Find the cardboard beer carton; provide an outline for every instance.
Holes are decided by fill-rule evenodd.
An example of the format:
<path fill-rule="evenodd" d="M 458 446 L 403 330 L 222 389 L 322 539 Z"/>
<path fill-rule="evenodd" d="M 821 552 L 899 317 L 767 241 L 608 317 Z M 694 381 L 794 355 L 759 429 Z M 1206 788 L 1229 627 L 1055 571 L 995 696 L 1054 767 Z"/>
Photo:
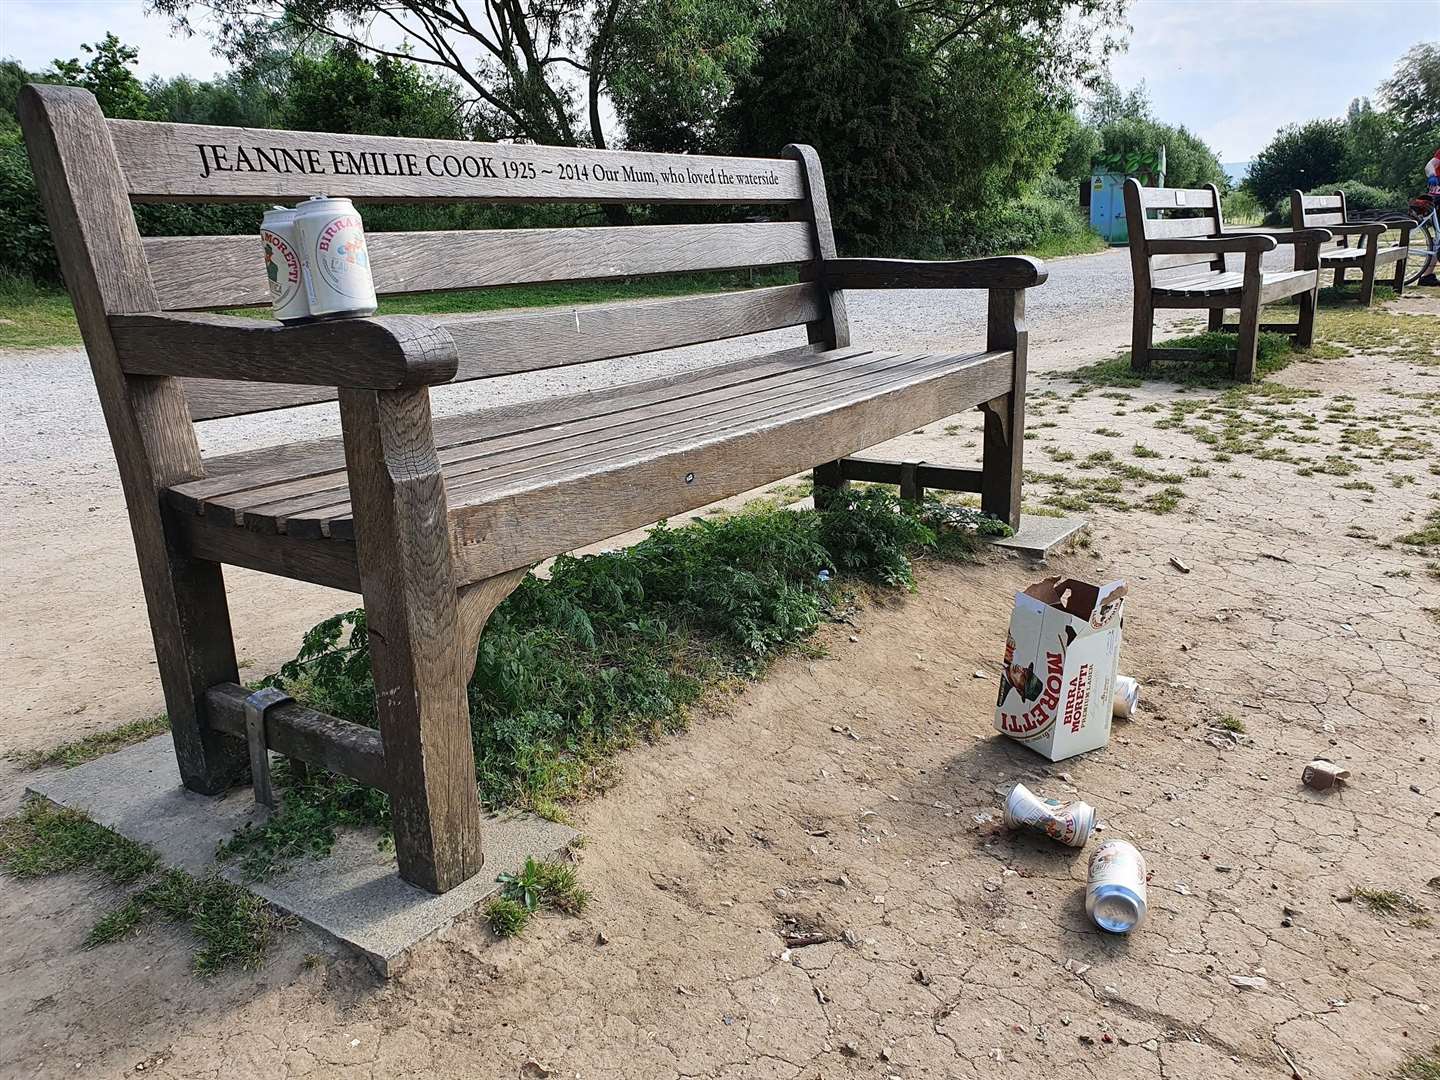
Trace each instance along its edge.
<path fill-rule="evenodd" d="M 1105 745 L 1109 739 L 1120 648 L 1125 582 L 1117 581 L 1101 586 L 1057 576 L 1036 583 L 1017 595 L 1009 629 L 995 716 L 995 728 L 1055 762 Z"/>

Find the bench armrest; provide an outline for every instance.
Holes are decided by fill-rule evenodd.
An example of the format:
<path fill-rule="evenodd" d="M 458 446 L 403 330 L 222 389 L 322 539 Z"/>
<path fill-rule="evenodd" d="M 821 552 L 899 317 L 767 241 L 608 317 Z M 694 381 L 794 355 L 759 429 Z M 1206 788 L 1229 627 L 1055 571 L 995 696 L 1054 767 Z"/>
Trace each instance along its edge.
<path fill-rule="evenodd" d="M 1266 228 L 1257 227 L 1244 229 L 1226 230 L 1225 236 L 1237 236 L 1254 235 L 1271 237 L 1278 245 L 1314 244 L 1319 245 L 1329 241 L 1333 238 L 1329 228 L 1313 227 L 1298 230 L 1283 228 Z"/>
<path fill-rule="evenodd" d="M 1325 230 L 1336 236 L 1354 235 L 1369 236 L 1373 235 L 1378 237 L 1390 227 L 1382 222 L 1371 222 L 1361 223 L 1354 223 L 1332 224 L 1324 226 Z"/>
<path fill-rule="evenodd" d="M 1272 237 L 1255 234 L 1227 234 L 1222 236 L 1203 238 L 1165 239 L 1150 240 L 1146 244 L 1146 255 L 1192 255 L 1259 252 L 1264 253 L 1275 249 L 1278 245 Z"/>
<path fill-rule="evenodd" d="M 108 316 L 122 370 L 134 374 L 387 390 L 442 383 L 454 377 L 458 364 L 457 346 L 448 331 L 434 321 L 420 316 L 390 316 L 342 319 L 288 326 L 273 321 L 224 315 L 177 313 L 149 313 Z"/>
<path fill-rule="evenodd" d="M 897 288 L 926 289 L 1002 288 L 1021 289 L 1044 284 L 1048 275 L 1041 261 L 1027 256 L 1004 256 L 983 259 L 939 261 L 869 258 L 838 258 L 822 260 L 819 264 L 819 275 L 822 282 L 830 289 L 874 289 Z"/>

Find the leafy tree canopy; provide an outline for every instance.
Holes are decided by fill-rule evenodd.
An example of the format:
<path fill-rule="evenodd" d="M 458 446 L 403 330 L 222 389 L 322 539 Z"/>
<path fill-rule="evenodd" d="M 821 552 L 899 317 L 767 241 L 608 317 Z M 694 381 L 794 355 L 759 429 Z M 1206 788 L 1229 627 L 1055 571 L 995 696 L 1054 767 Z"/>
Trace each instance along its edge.
<path fill-rule="evenodd" d="M 82 45 L 80 49 L 91 58 L 83 62 L 78 58 L 53 61 L 53 75 L 55 80 L 82 87 L 95 95 L 104 113 L 111 118 L 153 119 L 157 116 L 143 85 L 131 69 L 137 63 L 138 49 L 123 44 L 113 33 L 107 33 L 104 39 L 94 45 Z"/>
<path fill-rule="evenodd" d="M 1319 119 L 1283 128 L 1251 163 L 1245 185 L 1265 207 L 1296 189 L 1307 191 L 1342 179 L 1347 154 L 1346 127 L 1340 120 Z"/>

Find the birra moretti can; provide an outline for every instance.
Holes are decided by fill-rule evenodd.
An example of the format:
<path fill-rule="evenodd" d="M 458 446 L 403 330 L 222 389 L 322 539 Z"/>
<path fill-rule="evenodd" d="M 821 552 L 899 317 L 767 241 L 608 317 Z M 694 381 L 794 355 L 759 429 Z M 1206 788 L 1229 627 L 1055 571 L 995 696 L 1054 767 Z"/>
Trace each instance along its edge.
<path fill-rule="evenodd" d="M 1134 846 L 1124 840 L 1111 840 L 1100 845 L 1090 859 L 1086 895 L 1086 912 L 1101 929 L 1115 933 L 1128 933 L 1142 922 L 1147 911 L 1146 892 L 1147 871 L 1143 857 Z"/>
<path fill-rule="evenodd" d="M 284 323 L 303 321 L 309 317 L 310 309 L 302 278 L 302 268 L 295 232 L 295 210 L 276 205 L 264 213 L 260 231 L 267 278 L 272 304 L 272 312 L 275 318 Z"/>
<path fill-rule="evenodd" d="M 373 314 L 378 307 L 361 218 L 349 199 L 317 196 L 296 207 L 295 223 L 304 280 L 311 317 L 322 318 Z"/>

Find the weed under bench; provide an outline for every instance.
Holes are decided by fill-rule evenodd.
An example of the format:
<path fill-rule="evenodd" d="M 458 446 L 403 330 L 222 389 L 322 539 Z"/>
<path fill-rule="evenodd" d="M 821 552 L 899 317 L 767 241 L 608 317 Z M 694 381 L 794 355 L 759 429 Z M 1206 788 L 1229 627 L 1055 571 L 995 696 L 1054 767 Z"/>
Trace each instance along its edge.
<path fill-rule="evenodd" d="M 344 774 L 391 795 L 399 871 L 407 881 L 440 893 L 476 874 L 483 860 L 466 687 L 486 619 L 537 561 L 814 467 L 819 496 L 856 478 L 980 493 L 982 509 L 1015 525 L 1019 519 L 1026 355 L 1025 290 L 1046 280 L 1041 264 L 1024 256 L 946 263 L 837 258 L 819 159 L 807 146 L 788 146 L 782 159 L 735 159 L 202 127 L 104 119 L 93 97 L 72 87 L 28 86 L 20 98 L 24 132 L 93 369 L 126 496 L 182 779 L 194 791 L 216 794 L 244 777 L 255 748 Z M 440 321 L 414 316 L 357 318 L 294 326 L 196 312 L 268 300 L 255 237 L 140 237 L 131 202 L 293 202 L 320 191 L 370 201 L 731 204 L 769 207 L 777 221 L 372 235 L 369 249 L 379 292 L 398 293 L 763 266 L 799 266 L 799 283 L 747 292 Z M 348 723 L 285 700 L 259 700 L 240 685 L 221 569 L 227 563 L 361 593 L 370 633 L 379 729 Z M 809 343 L 674 376 L 431 421 L 431 387 L 804 326 Z M 987 339 L 979 351 L 905 351 L 852 345 L 846 320 L 845 289 L 988 289 Z M 338 398 L 342 436 L 202 459 L 194 423 Z M 975 406 L 984 412 L 983 466 L 975 470 L 851 459 L 852 453 Z M 247 161 L 309 161 L 312 171 L 220 168 L 245 157 Z M 331 165 L 366 157 L 395 168 L 346 176 Z M 459 175 L 426 165 L 455 159 Z"/>

